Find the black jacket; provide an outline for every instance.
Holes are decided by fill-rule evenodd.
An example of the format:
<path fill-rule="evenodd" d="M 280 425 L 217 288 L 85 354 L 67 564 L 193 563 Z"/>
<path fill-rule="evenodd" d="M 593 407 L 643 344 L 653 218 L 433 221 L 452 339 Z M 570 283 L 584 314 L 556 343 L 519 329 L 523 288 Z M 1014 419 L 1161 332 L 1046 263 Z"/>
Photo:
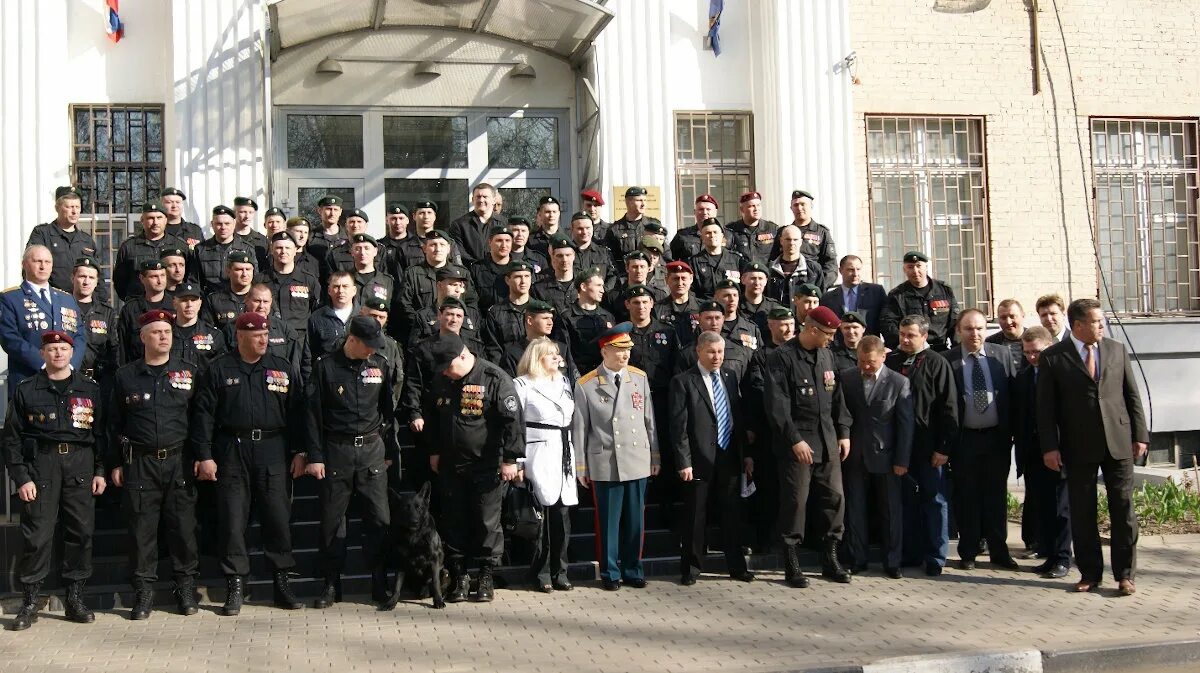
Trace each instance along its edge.
<path fill-rule="evenodd" d="M 694 478 L 707 481 L 712 478 L 718 451 L 718 429 L 716 413 L 703 377 L 707 376 L 696 365 L 673 378 L 670 385 L 669 406 L 670 411 L 669 436 L 677 470 L 692 467 Z M 746 425 L 739 388 L 740 383 L 735 373 L 723 366 L 719 374 L 731 412 L 732 434 L 729 446 L 724 450 L 744 454 Z"/>

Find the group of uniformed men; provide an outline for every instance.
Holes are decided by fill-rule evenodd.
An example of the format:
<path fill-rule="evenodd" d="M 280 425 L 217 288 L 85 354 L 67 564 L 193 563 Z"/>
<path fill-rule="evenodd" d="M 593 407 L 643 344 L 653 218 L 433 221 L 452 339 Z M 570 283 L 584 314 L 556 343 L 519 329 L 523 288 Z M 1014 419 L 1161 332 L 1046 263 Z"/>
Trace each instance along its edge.
<path fill-rule="evenodd" d="M 916 553 L 933 573 L 945 562 L 945 444 L 955 431 L 953 380 L 928 352 L 948 349 L 960 311 L 949 285 L 928 276 L 928 257 L 917 251 L 904 255 L 905 281 L 890 292 L 863 280 L 861 259 L 837 256 L 829 229 L 812 219 L 813 195 L 800 189 L 791 194 L 792 223 L 782 226 L 763 219 L 761 194 L 742 194 L 733 222 L 720 219 L 718 200 L 706 193 L 695 200 L 695 225 L 680 228 L 668 245 L 663 224 L 646 214 L 646 189 L 634 187 L 625 192 L 625 213 L 613 223 L 600 220 L 601 194 L 583 191 L 580 210 L 563 223 L 561 201 L 542 197 L 534 220 L 496 216 L 497 190 L 483 183 L 472 190 L 472 209 L 446 224 L 432 201 L 388 205 L 385 237 L 366 235 L 368 215 L 330 195 L 318 200 L 315 219 L 268 208 L 257 231 L 258 204 L 246 197 L 211 209 L 211 237 L 183 218 L 184 193 L 170 188 L 142 208 L 140 229 L 120 246 L 112 266 L 112 287 L 122 306 L 108 301 L 96 241 L 78 226 L 82 196 L 71 186 L 56 190 L 56 220 L 33 228 L 22 263 L 24 282 L 0 296 L 0 343 L 9 356 L 9 403 L 2 450 L 23 509 L 24 546 L 17 572 L 24 589 L 24 605 L 10 629 L 29 628 L 49 566 L 54 527 L 63 529 L 67 618 L 92 622 L 81 591 L 91 572 L 92 496 L 120 487 L 130 538 L 135 620 L 151 615 L 160 521 L 166 524 L 178 611 L 195 614 L 197 481 L 215 483 L 220 560 L 229 590 L 221 614 L 238 614 L 250 572 L 245 530 L 254 501 L 279 607 L 300 608 L 290 586 L 289 479 L 312 475 L 321 483 L 321 608 L 336 602 L 345 555 L 344 517 L 352 495 L 361 499 L 375 599 L 384 600 L 382 557 L 389 525 L 387 474 L 404 446 L 413 445 L 404 470 L 415 484 L 436 476 L 442 492 L 440 515 L 454 584 L 449 600 L 467 599 L 465 563 L 474 555 L 481 567 L 476 599 L 492 600 L 492 570 L 502 551 L 491 485 L 512 479 L 524 448 L 524 428 L 511 391 L 518 361 L 530 341 L 545 335 L 560 343 L 563 371 L 571 381 L 602 363 L 596 338 L 624 320 L 633 343 L 628 364 L 645 371 L 656 414 L 665 415 L 671 377 L 697 364 L 695 341 L 701 332 L 719 333 L 758 432 L 750 448 L 758 459 L 755 547 L 783 535 L 790 583 L 806 586 L 795 548 L 804 539 L 809 488 L 819 498 L 826 575 L 848 581 L 836 552 L 845 508 L 836 458 L 849 422 L 834 374 L 856 364 L 854 348 L 864 334 L 880 334 L 892 350 L 886 364 L 911 378 L 918 411 L 912 463 L 929 462 L 929 470 L 914 470 L 926 532 Z M 1019 330 L 999 334 L 1021 362 Z M 674 470 L 664 468 L 661 489 L 670 498 Z"/>

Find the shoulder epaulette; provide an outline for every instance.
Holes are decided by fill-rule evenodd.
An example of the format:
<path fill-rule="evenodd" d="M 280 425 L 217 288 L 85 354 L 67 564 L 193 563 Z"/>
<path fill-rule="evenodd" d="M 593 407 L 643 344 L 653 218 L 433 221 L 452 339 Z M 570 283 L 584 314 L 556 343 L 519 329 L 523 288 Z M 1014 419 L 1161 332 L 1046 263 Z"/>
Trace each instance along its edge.
<path fill-rule="evenodd" d="M 583 384 L 588 382 L 595 378 L 596 378 L 598 370 L 592 370 L 584 375 L 575 382 L 578 384 Z"/>
<path fill-rule="evenodd" d="M 5 293 L 20 289 L 21 285 L 19 284 L 15 286 L 12 286 L 1 291 L 0 292 Z"/>
<path fill-rule="evenodd" d="M 644 377 L 647 376 L 645 371 L 639 368 L 627 364 L 627 369 L 631 371 Z"/>

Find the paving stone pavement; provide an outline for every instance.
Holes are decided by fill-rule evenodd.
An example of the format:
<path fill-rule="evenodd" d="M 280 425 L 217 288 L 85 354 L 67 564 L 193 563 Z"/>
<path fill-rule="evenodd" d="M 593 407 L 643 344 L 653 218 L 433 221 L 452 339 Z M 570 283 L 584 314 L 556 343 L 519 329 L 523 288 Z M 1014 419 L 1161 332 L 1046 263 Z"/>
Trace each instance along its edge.
<path fill-rule="evenodd" d="M 1033 574 L 993 570 L 985 563 L 968 573 L 949 568 L 940 578 L 929 578 L 915 568 L 901 581 L 887 580 L 876 568 L 845 586 L 815 578 L 809 590 L 788 589 L 778 572 L 759 573 L 760 581 L 746 585 L 708 574 L 692 587 L 682 587 L 671 578 L 653 578 L 647 589 L 604 592 L 596 583 L 583 583 L 572 592 L 547 595 L 524 590 L 500 590 L 495 604 L 458 603 L 438 612 L 424 603 L 404 602 L 393 612 L 380 612 L 365 603 L 342 603 L 331 609 L 287 612 L 252 603 L 237 618 L 218 617 L 210 605 L 190 619 L 159 610 L 148 622 L 129 622 L 126 611 L 98 613 L 95 625 L 63 622 L 61 613 L 45 613 L 35 627 L 22 633 L 0 632 L 0 671 L 170 671 L 174 673 L 228 671 L 519 671 L 527 673 L 546 671 L 766 671 L 826 664 L 868 663 L 885 657 L 1026 647 L 1049 648 L 1152 641 L 1200 636 L 1200 595 L 1196 583 L 1200 557 L 1200 535 L 1141 539 L 1137 596 L 1117 599 L 1111 578 L 1102 594 L 1075 595 L 1066 591 L 1075 578 L 1044 580 Z"/>

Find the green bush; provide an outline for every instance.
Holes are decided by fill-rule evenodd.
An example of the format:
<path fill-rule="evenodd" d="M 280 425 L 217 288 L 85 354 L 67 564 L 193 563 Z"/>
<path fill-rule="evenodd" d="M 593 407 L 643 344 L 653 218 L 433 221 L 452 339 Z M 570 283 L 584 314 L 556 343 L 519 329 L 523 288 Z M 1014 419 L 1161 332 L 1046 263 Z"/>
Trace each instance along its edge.
<path fill-rule="evenodd" d="M 1161 483 L 1152 483 L 1146 482 L 1133 491 L 1134 505 L 1138 520 L 1145 523 L 1192 523 L 1200 521 L 1200 495 L 1190 476 L 1186 475 L 1180 484 L 1171 480 Z M 1109 519 L 1108 500 L 1104 489 L 1100 489 L 1098 496 L 1098 521 L 1106 523 Z M 1007 498 L 1008 517 L 1012 520 L 1020 520 L 1023 505 L 1009 492 Z"/>

